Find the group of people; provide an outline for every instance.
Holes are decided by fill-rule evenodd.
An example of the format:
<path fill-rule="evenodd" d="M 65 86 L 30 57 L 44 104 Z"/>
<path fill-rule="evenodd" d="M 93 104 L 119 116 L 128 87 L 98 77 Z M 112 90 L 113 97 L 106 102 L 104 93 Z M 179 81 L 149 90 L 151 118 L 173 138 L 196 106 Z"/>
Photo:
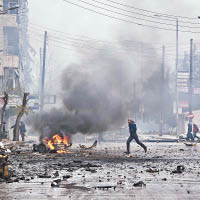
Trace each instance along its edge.
<path fill-rule="evenodd" d="M 199 131 L 199 129 L 197 125 L 195 124 L 192 125 L 190 122 L 188 125 L 187 140 L 190 141 L 190 139 L 193 143 L 194 142 L 196 137 L 199 141 L 200 137 L 197 136 L 197 134 Z"/>
<path fill-rule="evenodd" d="M 26 131 L 26 127 L 24 122 L 22 120 L 19 125 L 19 132 L 23 142 L 24 140 L 25 142 L 25 138 L 26 134 L 25 136 Z M 8 138 L 8 131 L 6 129 L 6 122 L 3 122 L 2 132 L 4 133 L 2 133 L 3 137 L 1 138 Z M 15 127 L 15 125 L 11 126 L 10 128 L 14 129 Z"/>

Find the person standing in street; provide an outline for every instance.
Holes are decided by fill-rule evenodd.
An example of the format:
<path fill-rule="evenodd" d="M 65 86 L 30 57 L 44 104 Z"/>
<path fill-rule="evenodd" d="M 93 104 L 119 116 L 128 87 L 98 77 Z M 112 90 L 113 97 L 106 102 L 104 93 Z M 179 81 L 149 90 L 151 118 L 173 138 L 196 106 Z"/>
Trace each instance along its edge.
<path fill-rule="evenodd" d="M 20 136 L 21 134 L 22 141 L 25 141 L 25 136 L 26 130 L 25 125 L 23 121 L 21 121 L 19 128 Z"/>
<path fill-rule="evenodd" d="M 193 134 L 194 140 L 195 138 L 200 139 L 200 137 L 197 136 L 197 134 L 199 131 L 199 129 L 197 125 L 195 124 L 193 124 Z"/>
<path fill-rule="evenodd" d="M 192 124 L 190 121 L 188 124 L 187 138 L 186 140 L 189 141 L 192 140 L 190 141 L 194 142 L 194 138 L 192 132 Z"/>
<path fill-rule="evenodd" d="M 144 150 L 146 152 L 147 152 L 147 148 L 139 139 L 137 133 L 137 127 L 134 121 L 130 119 L 128 119 L 128 123 L 130 135 L 128 139 L 126 144 L 127 146 L 127 151 L 124 153 L 129 154 L 130 154 L 130 144 L 133 139 L 135 140 L 137 144 L 141 146 Z"/>

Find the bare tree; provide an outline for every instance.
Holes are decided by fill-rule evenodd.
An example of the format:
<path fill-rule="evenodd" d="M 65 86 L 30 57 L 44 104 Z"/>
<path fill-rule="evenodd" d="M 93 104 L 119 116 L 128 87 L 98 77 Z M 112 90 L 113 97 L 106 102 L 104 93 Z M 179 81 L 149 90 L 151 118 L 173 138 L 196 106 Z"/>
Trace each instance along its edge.
<path fill-rule="evenodd" d="M 3 127 L 5 113 L 7 104 L 8 104 L 9 96 L 8 98 L 8 93 L 6 92 L 4 92 L 4 97 L 2 98 L 4 102 L 1 112 L 1 117 L 0 132 L 2 135 L 3 131 L 2 129 Z"/>
<path fill-rule="evenodd" d="M 26 111 L 26 108 L 28 100 L 29 93 L 24 93 L 23 101 L 22 102 L 22 107 L 21 105 L 20 110 L 17 116 L 16 121 L 14 126 L 13 135 L 13 141 L 19 141 L 19 125 L 22 117 Z"/>

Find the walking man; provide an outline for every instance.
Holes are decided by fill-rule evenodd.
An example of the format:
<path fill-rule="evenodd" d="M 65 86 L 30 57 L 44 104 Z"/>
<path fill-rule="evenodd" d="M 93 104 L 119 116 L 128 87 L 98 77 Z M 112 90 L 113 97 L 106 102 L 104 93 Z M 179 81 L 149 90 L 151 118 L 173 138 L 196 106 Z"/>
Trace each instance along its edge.
<path fill-rule="evenodd" d="M 124 153 L 129 154 L 130 154 L 130 144 L 133 139 L 135 140 L 137 144 L 141 146 L 144 150 L 146 153 L 147 151 L 147 147 L 141 142 L 140 141 L 137 134 L 137 129 L 136 125 L 134 121 L 130 119 L 128 119 L 128 123 L 130 135 L 127 141 L 127 152 Z"/>

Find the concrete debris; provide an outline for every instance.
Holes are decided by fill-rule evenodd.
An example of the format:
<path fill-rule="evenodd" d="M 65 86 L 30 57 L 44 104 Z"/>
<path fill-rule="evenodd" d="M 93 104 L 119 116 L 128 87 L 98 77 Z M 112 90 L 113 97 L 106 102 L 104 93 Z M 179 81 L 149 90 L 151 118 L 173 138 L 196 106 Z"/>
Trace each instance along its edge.
<path fill-rule="evenodd" d="M 139 181 L 139 182 L 133 184 L 134 187 L 145 187 L 146 185 L 143 181 Z"/>
<path fill-rule="evenodd" d="M 79 144 L 80 148 L 86 150 L 92 149 L 96 147 L 97 147 L 97 139 L 93 144 L 92 146 L 88 147 L 87 147 L 84 145 Z"/>
<path fill-rule="evenodd" d="M 4 145 L 1 141 L 0 144 L 0 149 L 4 149 Z"/>
<path fill-rule="evenodd" d="M 159 169 L 154 168 L 150 168 L 146 170 L 146 172 L 153 173 L 158 173 L 159 171 Z"/>
<path fill-rule="evenodd" d="M 116 186 L 105 185 L 103 186 L 96 186 L 93 188 L 103 190 L 107 189 L 106 190 L 113 188 L 115 192 Z"/>
<path fill-rule="evenodd" d="M 177 169 L 173 171 L 172 172 L 172 173 L 176 173 L 179 174 L 184 172 L 185 168 L 183 165 L 179 165 L 178 167 L 177 165 Z"/>

